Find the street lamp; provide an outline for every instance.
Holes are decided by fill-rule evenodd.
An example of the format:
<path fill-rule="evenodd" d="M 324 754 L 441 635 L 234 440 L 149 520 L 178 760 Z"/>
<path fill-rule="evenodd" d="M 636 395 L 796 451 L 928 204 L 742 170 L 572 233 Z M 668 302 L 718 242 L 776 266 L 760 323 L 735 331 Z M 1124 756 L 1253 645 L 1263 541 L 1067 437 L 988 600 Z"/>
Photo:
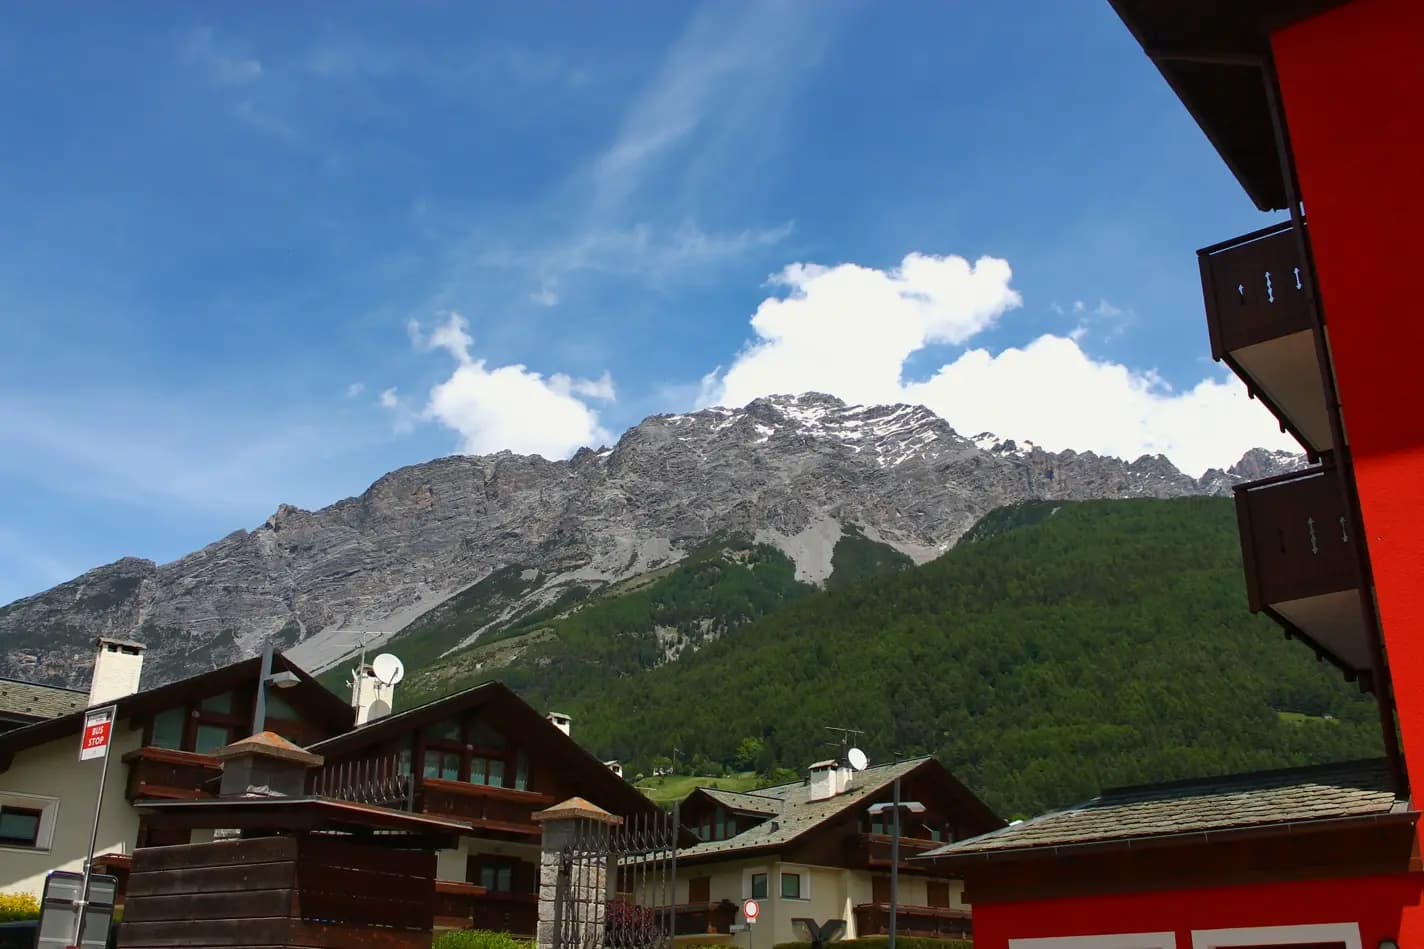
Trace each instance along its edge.
<path fill-rule="evenodd" d="M 264 731 L 266 718 L 266 690 L 269 685 L 279 688 L 288 688 L 298 685 L 301 680 L 295 673 L 285 670 L 274 674 L 272 670 L 274 655 L 273 647 L 269 644 L 264 648 L 255 702 L 251 734 L 256 735 Z"/>
<path fill-rule="evenodd" d="M 893 827 L 891 849 L 891 901 L 888 936 L 888 949 L 896 949 L 896 939 L 898 908 L 899 841 L 901 834 L 900 811 L 904 810 L 914 814 L 924 813 L 926 809 L 922 803 L 915 801 L 902 801 L 900 795 L 901 788 L 900 778 L 896 777 L 893 783 L 893 798 L 891 803 L 881 803 L 872 805 L 869 809 L 870 814 L 882 814 L 887 811 L 893 812 Z"/>

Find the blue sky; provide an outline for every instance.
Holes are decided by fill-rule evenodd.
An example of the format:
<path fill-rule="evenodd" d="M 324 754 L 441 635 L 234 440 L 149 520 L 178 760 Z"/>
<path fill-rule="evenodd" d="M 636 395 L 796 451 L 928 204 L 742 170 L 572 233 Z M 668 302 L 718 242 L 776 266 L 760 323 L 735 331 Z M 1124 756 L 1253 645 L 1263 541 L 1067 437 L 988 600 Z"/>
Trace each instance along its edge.
<path fill-rule="evenodd" d="M 612 437 L 648 414 L 813 387 L 859 401 L 923 400 L 967 435 L 986 428 L 1056 448 L 1165 452 L 1194 475 L 1256 444 L 1287 444 L 1208 356 L 1193 249 L 1264 224 L 1105 2 L 798 3 L 416 4 L 274 5 L 154 3 L 77 18 L 47 4 L 7 8 L 0 46 L 0 325 L 0 604 L 126 554 L 164 561 L 263 520 L 282 502 L 313 508 L 359 492 L 386 470 L 462 450 L 509 448 L 554 456 Z"/>

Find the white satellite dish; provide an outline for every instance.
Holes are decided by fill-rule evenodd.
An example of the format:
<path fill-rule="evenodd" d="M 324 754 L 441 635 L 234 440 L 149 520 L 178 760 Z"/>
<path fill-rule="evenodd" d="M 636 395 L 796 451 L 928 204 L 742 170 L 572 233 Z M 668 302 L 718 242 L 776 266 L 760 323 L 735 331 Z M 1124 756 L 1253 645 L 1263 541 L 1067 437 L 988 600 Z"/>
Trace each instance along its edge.
<path fill-rule="evenodd" d="M 853 770 L 857 772 L 865 770 L 868 766 L 869 762 L 867 756 L 864 751 L 856 747 L 853 747 L 848 750 L 847 756 L 848 762 Z"/>
<path fill-rule="evenodd" d="M 399 658 L 392 654 L 384 653 L 375 657 L 372 663 L 372 671 L 376 678 L 388 686 L 393 686 L 403 680 L 404 670 L 403 664 Z"/>

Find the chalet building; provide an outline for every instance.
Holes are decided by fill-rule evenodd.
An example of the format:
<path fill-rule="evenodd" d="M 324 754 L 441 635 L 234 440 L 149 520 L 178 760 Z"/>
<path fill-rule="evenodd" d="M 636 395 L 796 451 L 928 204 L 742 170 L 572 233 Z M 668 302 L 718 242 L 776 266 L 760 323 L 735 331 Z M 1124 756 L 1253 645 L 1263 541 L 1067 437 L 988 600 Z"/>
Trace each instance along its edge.
<path fill-rule="evenodd" d="M 26 725 L 59 717 L 84 708 L 87 703 L 87 694 L 82 691 L 53 687 L 0 677 L 0 734 Z"/>
<path fill-rule="evenodd" d="M 273 653 L 271 671 L 286 687 L 267 687 L 263 721 L 254 716 L 262 659 L 255 658 L 157 688 L 123 693 L 137 684 L 136 647 L 104 643 L 96 663 L 93 689 L 81 705 L 117 705 L 95 865 L 123 877 L 136 847 L 199 842 L 213 833 L 179 828 L 158 803 L 217 801 L 223 771 L 219 751 L 248 736 L 268 732 L 320 756 L 324 763 L 309 778 L 308 794 L 424 815 L 463 827 L 456 844 L 437 853 L 437 909 L 440 924 L 533 934 L 537 909 L 536 873 L 541 831 L 532 814 L 570 797 L 581 796 L 617 816 L 653 812 L 653 804 L 570 738 L 571 721 L 549 722 L 501 684 L 486 684 L 399 714 L 389 714 L 389 690 L 373 689 L 359 676 L 354 691 L 356 708 L 331 693 L 280 653 Z M 40 892 L 49 870 L 83 868 L 100 773 L 99 761 L 77 761 L 83 709 L 0 733 L 0 891 Z"/>
<path fill-rule="evenodd" d="M 1003 826 L 1003 822 L 933 758 L 920 758 L 855 772 L 832 761 L 814 765 L 805 781 L 743 794 L 699 788 L 683 802 L 681 822 L 701 841 L 678 852 L 676 932 L 684 941 L 705 942 L 713 935 L 730 933 L 744 899 L 755 898 L 761 907 L 760 920 L 735 942 L 746 949 L 763 949 L 805 937 L 792 922 L 799 918 L 846 920 L 847 938 L 884 934 L 888 929 L 893 818 L 888 812 L 871 813 L 872 805 L 892 802 L 894 781 L 899 780 L 901 799 L 923 805 L 922 813 L 901 812 L 898 932 L 904 935 L 936 937 L 961 936 L 970 930 L 970 912 L 959 881 L 908 859 L 948 842 L 975 836 Z"/>
<path fill-rule="evenodd" d="M 1424 205 L 1417 183 L 1421 141 L 1417 109 L 1424 87 L 1416 46 L 1424 27 L 1424 4 L 1408 0 L 1111 0 L 1114 8 L 1260 211 L 1285 211 L 1288 218 L 1197 252 L 1212 350 L 1306 451 L 1313 465 L 1302 471 L 1237 487 L 1236 499 L 1250 610 L 1263 613 L 1378 701 L 1384 759 L 1108 792 L 1078 807 L 933 851 L 919 861 L 928 869 L 965 876 L 979 949 L 1041 949 L 1266 946 L 1352 947 L 1424 946 L 1424 881 L 1412 789 L 1424 787 L 1424 535 L 1424 375 L 1415 363 L 1424 346 L 1424 324 L 1410 312 L 1424 243 L 1410 225 Z"/>

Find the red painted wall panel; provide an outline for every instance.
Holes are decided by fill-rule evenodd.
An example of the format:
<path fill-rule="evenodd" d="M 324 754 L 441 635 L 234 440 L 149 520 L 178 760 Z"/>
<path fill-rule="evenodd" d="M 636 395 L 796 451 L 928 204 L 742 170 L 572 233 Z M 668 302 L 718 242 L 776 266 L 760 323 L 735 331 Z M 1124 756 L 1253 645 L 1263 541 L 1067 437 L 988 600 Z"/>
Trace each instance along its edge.
<path fill-rule="evenodd" d="M 1314 252 L 1348 439 L 1351 444 L 1389 662 L 1394 682 L 1405 756 L 1414 789 L 1424 793 L 1424 525 L 1424 50 L 1424 4 L 1416 0 L 1358 0 L 1278 32 L 1273 46 Z"/>
<path fill-rule="evenodd" d="M 1006 949 L 1009 939 L 1143 932 L 1177 932 L 1177 949 L 1192 949 L 1192 930 L 1358 922 L 1364 949 L 1375 949 L 1381 939 L 1397 939 L 1403 949 L 1424 946 L 1419 933 L 1407 931 L 1404 917 L 1411 909 L 1417 918 L 1424 896 L 1424 875 L 1391 876 L 1179 891 L 1161 893 L 997 905 L 975 904 L 973 914 L 975 949 Z"/>

